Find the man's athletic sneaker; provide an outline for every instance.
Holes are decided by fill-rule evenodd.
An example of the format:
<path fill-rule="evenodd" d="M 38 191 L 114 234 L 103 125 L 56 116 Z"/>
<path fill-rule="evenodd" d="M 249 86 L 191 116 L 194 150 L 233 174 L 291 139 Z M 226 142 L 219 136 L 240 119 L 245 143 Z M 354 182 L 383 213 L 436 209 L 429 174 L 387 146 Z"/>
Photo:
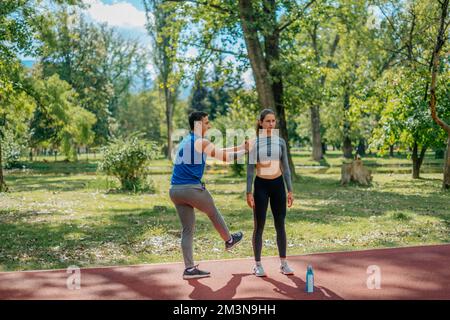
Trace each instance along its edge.
<path fill-rule="evenodd" d="M 266 274 L 262 266 L 263 265 L 255 265 L 253 269 L 253 273 L 258 277 L 265 277 L 266 275 Z"/>
<path fill-rule="evenodd" d="M 225 248 L 226 250 L 230 250 L 234 247 L 241 241 L 243 237 L 243 233 L 242 232 L 239 232 L 231 234 L 232 240 L 232 242 L 230 243 L 227 241 L 225 241 Z"/>
<path fill-rule="evenodd" d="M 292 275 L 294 274 L 294 270 L 293 270 L 289 267 L 287 263 L 280 265 L 280 272 L 285 275 Z"/>
<path fill-rule="evenodd" d="M 210 272 L 206 271 L 201 271 L 203 270 L 198 269 L 198 265 L 197 265 L 192 268 L 186 268 L 183 274 L 183 279 L 191 279 L 208 277 L 210 276 Z"/>

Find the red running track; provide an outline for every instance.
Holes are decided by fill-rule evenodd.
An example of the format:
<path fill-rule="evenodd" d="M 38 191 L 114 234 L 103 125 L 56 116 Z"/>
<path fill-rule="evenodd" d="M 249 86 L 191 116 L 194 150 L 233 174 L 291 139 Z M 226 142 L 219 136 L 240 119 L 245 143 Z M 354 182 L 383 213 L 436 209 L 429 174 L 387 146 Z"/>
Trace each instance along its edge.
<path fill-rule="evenodd" d="M 70 275 L 64 270 L 13 272 L 0 272 L 0 299 L 168 299 L 303 299 L 450 299 L 450 245 L 426 246 L 303 255 L 289 257 L 290 265 L 297 273 L 293 276 L 284 276 L 278 272 L 278 258 L 274 257 L 263 258 L 262 261 L 268 277 L 258 278 L 251 274 L 253 263 L 252 259 L 245 259 L 206 261 L 200 262 L 200 268 L 211 271 L 211 277 L 197 280 L 182 280 L 183 265 L 179 263 L 93 268 L 81 269 L 81 288 L 77 290 L 67 289 L 67 279 Z M 372 265 L 379 266 L 381 274 L 381 289 L 367 289 L 367 268 Z M 304 293 L 306 268 L 309 263 L 313 266 L 315 274 L 315 292 L 311 294 Z"/>

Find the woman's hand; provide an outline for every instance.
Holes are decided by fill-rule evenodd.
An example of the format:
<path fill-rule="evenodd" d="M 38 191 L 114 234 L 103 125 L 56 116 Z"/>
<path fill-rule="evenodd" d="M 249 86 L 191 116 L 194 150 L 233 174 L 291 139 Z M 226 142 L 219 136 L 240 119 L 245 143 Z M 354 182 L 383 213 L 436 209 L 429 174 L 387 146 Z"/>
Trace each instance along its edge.
<path fill-rule="evenodd" d="M 250 208 L 254 209 L 254 198 L 252 193 L 247 193 L 247 203 Z"/>
<path fill-rule="evenodd" d="M 290 192 L 288 192 L 287 203 L 288 207 L 290 208 L 292 206 L 294 199 L 294 197 L 292 191 Z"/>
<path fill-rule="evenodd" d="M 254 146 L 255 142 L 255 139 L 253 138 L 251 139 L 245 140 L 244 144 L 245 150 L 246 152 L 250 152 Z"/>

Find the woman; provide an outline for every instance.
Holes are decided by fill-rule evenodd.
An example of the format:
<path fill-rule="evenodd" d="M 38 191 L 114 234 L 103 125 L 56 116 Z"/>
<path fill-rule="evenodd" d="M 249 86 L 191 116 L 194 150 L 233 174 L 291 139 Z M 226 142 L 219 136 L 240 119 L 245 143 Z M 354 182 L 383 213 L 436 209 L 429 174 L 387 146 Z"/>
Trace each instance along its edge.
<path fill-rule="evenodd" d="M 266 215 L 269 202 L 274 219 L 277 237 L 277 243 L 280 260 L 280 271 L 286 275 L 291 275 L 295 272 L 288 265 L 286 259 L 286 248 L 287 244 L 285 226 L 286 206 L 291 207 L 293 203 L 293 197 L 291 177 L 288 161 L 286 142 L 275 133 L 276 119 L 274 111 L 270 109 L 264 109 L 260 114 L 258 119 L 257 136 L 255 140 L 251 143 L 251 147 L 247 169 L 247 203 L 253 210 L 254 216 L 253 248 L 255 259 L 255 265 L 253 271 L 256 276 L 261 277 L 266 276 L 265 272 L 261 263 L 262 237 L 266 219 Z M 254 180 L 254 193 L 252 193 L 252 186 L 256 168 L 256 177 Z M 286 196 L 285 183 L 288 191 L 287 198 Z"/>

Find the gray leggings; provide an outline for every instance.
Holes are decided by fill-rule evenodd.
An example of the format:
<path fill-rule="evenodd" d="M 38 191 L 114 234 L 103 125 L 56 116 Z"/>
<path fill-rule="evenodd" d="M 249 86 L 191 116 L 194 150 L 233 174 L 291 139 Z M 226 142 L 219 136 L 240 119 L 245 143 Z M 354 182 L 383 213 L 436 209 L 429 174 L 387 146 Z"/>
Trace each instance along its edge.
<path fill-rule="evenodd" d="M 195 227 L 195 219 L 194 208 L 206 213 L 216 229 L 224 241 L 229 240 L 231 236 L 229 231 L 222 216 L 216 207 L 210 193 L 206 189 L 202 189 L 201 185 L 188 185 L 184 186 L 180 186 L 172 187 L 169 192 L 170 197 L 175 206 L 181 221 L 182 227 L 182 232 L 181 245 L 186 269 L 194 266 L 193 251 L 193 235 Z"/>

